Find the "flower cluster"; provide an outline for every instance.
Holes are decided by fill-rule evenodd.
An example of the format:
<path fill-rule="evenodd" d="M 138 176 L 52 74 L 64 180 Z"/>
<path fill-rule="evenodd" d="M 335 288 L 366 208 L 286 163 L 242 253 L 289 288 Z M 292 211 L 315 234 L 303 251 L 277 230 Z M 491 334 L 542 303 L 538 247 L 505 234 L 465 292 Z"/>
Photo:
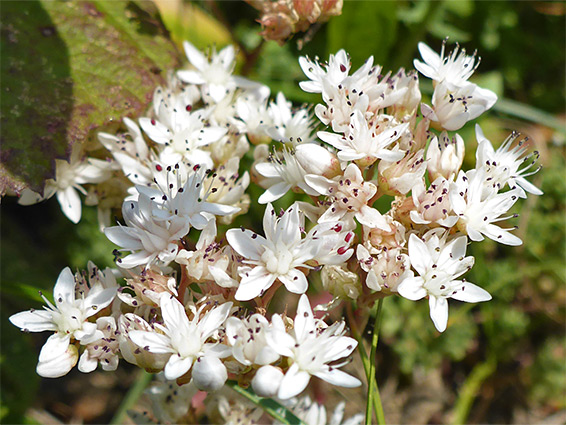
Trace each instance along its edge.
<path fill-rule="evenodd" d="M 64 375 L 78 362 L 79 370 L 90 373 L 100 363 L 105 370 L 116 369 L 119 358 L 152 372 L 163 372 L 164 384 L 150 389 L 155 414 L 163 421 L 178 421 L 187 414 L 195 390 L 218 392 L 229 378 L 253 389 L 258 396 L 278 398 L 309 423 L 326 423 L 326 411 L 309 400 L 301 402 L 293 398 L 303 392 L 313 376 L 336 386 L 357 387 L 362 382 L 342 369 L 359 343 L 349 335 L 344 320 L 330 323 L 315 317 L 306 294 L 316 275 L 335 299 L 322 309 L 355 300 L 362 311 L 384 296 L 398 295 L 413 301 L 428 298 L 431 319 L 440 333 L 448 326 L 448 298 L 477 303 L 491 299 L 489 292 L 461 277 L 474 265 L 474 258 L 466 254 L 467 244 L 488 238 L 509 246 L 523 243 L 504 222 L 517 215 L 509 212 L 519 198 L 543 193 L 525 179 L 536 171 L 536 153 L 530 155 L 515 133 L 496 150 L 476 124 L 477 149 L 475 169 L 462 170 L 465 143 L 455 131 L 493 106 L 496 94 L 467 81 L 479 63 L 457 47 L 451 54 L 438 54 L 422 43 L 418 45 L 424 62 L 415 60 L 416 71 L 385 72 L 370 58 L 355 72 L 344 49 L 322 62 L 303 57 L 298 61 L 307 79 L 299 84 L 305 92 L 321 94 L 321 103 L 312 108 L 294 108 L 281 92 L 271 101 L 269 88 L 233 74 L 235 50 L 230 46 L 207 56 L 185 42 L 189 67 L 170 75 L 167 87 L 157 87 L 150 112 L 136 120 L 124 118 L 124 131 L 117 134 L 99 133 L 98 140 L 107 151 L 106 160 L 73 156 L 70 163 L 58 162 L 56 179 L 47 183 L 43 198 L 56 193 L 65 214 L 76 223 L 80 218 L 82 184 L 89 184 L 87 202 L 98 205 L 100 225 L 108 239 L 116 245 L 116 270 L 101 271 L 90 263 L 85 274 L 63 269 L 45 310 L 24 311 L 10 317 L 13 324 L 28 332 L 54 331 L 40 353 L 37 373 L 50 378 Z M 247 190 L 251 181 L 264 189 L 257 202 L 264 206 L 262 233 L 236 226 L 219 235 L 218 224 L 229 225 L 252 207 Z M 268 312 L 274 294 L 280 288 L 299 296 L 295 316 Z M 238 405 L 218 393 L 220 415 L 260 419 L 252 407 Z M 423 104 L 417 71 L 435 82 L 431 105 Z M 278 213 L 272 204 L 291 191 L 303 195 Z M 121 207 L 123 221 L 112 226 L 108 217 Z M 41 199 L 27 191 L 19 202 L 26 204 Z M 344 407 L 339 405 L 330 423 L 340 423 Z M 245 160 L 254 161 L 249 169 L 242 170 Z M 346 423 L 359 423 L 358 415 Z"/>

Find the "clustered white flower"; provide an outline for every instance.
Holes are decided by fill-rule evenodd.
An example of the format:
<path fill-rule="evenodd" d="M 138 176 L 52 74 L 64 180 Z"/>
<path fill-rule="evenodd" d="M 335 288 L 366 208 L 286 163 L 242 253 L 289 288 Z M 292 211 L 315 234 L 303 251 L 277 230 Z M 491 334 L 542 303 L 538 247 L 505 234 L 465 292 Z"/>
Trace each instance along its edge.
<path fill-rule="evenodd" d="M 418 45 L 424 62 L 414 60 L 415 69 L 435 82 L 431 106 L 422 103 L 417 71 L 385 72 L 370 58 L 352 74 L 348 54 L 342 49 L 324 63 L 304 57 L 298 61 L 308 79 L 299 84 L 304 91 L 321 94 L 322 102 L 311 109 L 296 108 L 279 92 L 271 102 L 269 88 L 233 74 L 235 50 L 230 46 L 206 56 L 189 43 L 184 44 L 190 67 L 169 76 L 168 86 L 156 88 L 151 111 L 136 121 L 124 117 L 125 133 L 99 133 L 99 140 L 112 157 L 105 160 L 81 157 L 75 152 L 70 163 L 57 162 L 57 179 L 47 182 L 42 198 L 26 191 L 19 202 L 26 204 L 57 194 L 64 213 L 74 222 L 79 222 L 81 206 L 77 191 L 87 193 L 81 184 L 90 184 L 87 201 L 98 205 L 105 236 L 120 248 L 115 250 L 117 270 L 101 271 L 90 263 L 86 275 L 63 269 L 54 290 L 54 304 L 44 297 L 48 307 L 14 314 L 9 320 L 26 332 L 53 331 L 40 353 L 37 373 L 48 378 L 66 375 L 77 362 L 80 370 L 88 373 L 101 364 L 104 370 L 115 370 L 120 358 L 152 372 L 162 371 L 167 382 L 150 390 L 156 414 L 166 421 L 177 421 L 187 413 L 188 401 L 197 390 L 220 391 L 229 377 L 252 387 L 257 395 L 286 400 L 307 423 L 326 424 L 326 410 L 307 399 L 296 401 L 313 376 L 336 386 L 357 387 L 361 381 L 342 370 L 357 345 L 342 321 L 329 324 L 315 317 L 306 293 L 313 275 L 320 272 L 322 285 L 336 297 L 327 309 L 344 300 L 357 300 L 362 309 L 382 297 L 397 294 L 412 301 L 428 297 L 432 322 L 441 333 L 448 325 L 448 298 L 477 303 L 491 299 L 490 293 L 461 277 L 474 265 L 474 258 L 466 255 L 467 244 L 487 238 L 509 246 L 523 243 L 504 222 L 516 215 L 509 212 L 519 198 L 543 193 L 525 178 L 535 172 L 536 154 L 530 154 L 514 133 L 497 151 L 476 124 L 478 145 L 475 169 L 463 171 L 464 141 L 455 131 L 494 105 L 495 94 L 468 81 L 479 62 L 457 47 L 450 55 L 438 54 L 422 43 Z M 265 205 L 262 234 L 243 228 L 233 228 L 218 236 L 218 222 L 228 225 L 251 207 L 247 188 L 252 181 L 265 189 L 258 202 Z M 266 314 L 271 298 L 280 287 L 299 296 L 295 318 L 282 314 Z M 249 407 L 233 408 L 232 402 L 223 397 L 219 402 L 221 416 L 239 415 L 260 420 Z M 272 204 L 291 191 L 305 195 L 278 213 Z M 374 202 L 385 194 L 393 198 L 389 211 L 380 211 Z M 240 161 L 252 147 L 254 161 L 250 170 L 241 170 Z M 174 387 L 188 400 L 164 405 Z M 123 222 L 110 226 L 110 210 L 121 207 Z M 330 423 L 340 423 L 344 408 L 340 404 Z M 252 302 L 257 310 L 249 311 L 241 301 Z M 201 231 L 196 246 L 188 238 Z M 115 274 L 126 279 L 122 285 L 116 284 Z M 358 415 L 345 423 L 360 423 Z"/>

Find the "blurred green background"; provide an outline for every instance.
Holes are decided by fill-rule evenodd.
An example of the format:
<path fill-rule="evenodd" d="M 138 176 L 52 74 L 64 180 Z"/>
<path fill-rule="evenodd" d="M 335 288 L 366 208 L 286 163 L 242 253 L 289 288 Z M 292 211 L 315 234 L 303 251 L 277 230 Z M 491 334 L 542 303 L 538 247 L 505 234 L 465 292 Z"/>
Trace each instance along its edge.
<path fill-rule="evenodd" d="M 318 96 L 301 92 L 297 83 L 304 78 L 296 58 L 306 54 L 324 59 L 342 47 L 351 54 L 354 69 L 371 55 L 385 70 L 412 69 L 412 59 L 418 57 L 417 43 L 422 40 L 438 51 L 444 37 L 480 54 L 482 63 L 471 80 L 496 92 L 500 98 L 496 107 L 478 120 L 488 138 L 498 146 L 513 129 L 530 137 L 533 149 L 539 150 L 543 169 L 531 179 L 546 194 L 518 202 L 517 234 L 526 242 L 520 247 L 507 247 L 488 241 L 471 245 L 469 253 L 477 258 L 475 266 L 465 278 L 486 288 L 494 300 L 478 305 L 452 303 L 448 330 L 439 336 L 430 321 L 427 302 L 414 303 L 400 298 L 386 298 L 377 369 L 387 421 L 393 423 L 564 423 L 566 419 L 566 324 L 565 207 L 566 193 L 565 114 L 565 2 L 462 1 L 345 1 L 342 15 L 312 29 L 300 51 L 297 43 L 305 34 L 296 36 L 283 46 L 260 40 L 257 10 L 240 1 L 190 2 L 164 0 L 158 3 L 164 21 L 178 47 L 185 38 L 201 48 L 237 43 L 240 50 L 238 70 L 270 87 L 274 96 L 280 90 L 298 105 L 304 102 L 319 103 Z M 22 334 L 6 320 L 12 313 L 41 305 L 37 289 L 49 294 L 62 267 L 84 268 L 89 258 L 99 266 L 112 265 L 112 246 L 98 230 L 95 210 L 85 206 L 81 223 L 75 226 L 63 216 L 55 199 L 30 207 L 18 207 L 15 197 L 2 199 L 1 294 L 1 396 L 0 423 L 13 423 L 59 421 L 68 422 L 78 418 L 87 423 L 107 423 L 132 378 L 132 369 L 123 364 L 115 377 L 101 377 L 99 372 L 86 376 L 74 371 L 69 376 L 55 380 L 40 379 L 35 373 L 38 351 L 48 334 Z M 467 145 L 464 169 L 474 167 L 476 142 L 472 123 L 459 131 Z M 111 394 L 103 405 L 84 410 L 92 394 Z M 235 224 L 250 226 L 258 219 L 249 213 Z M 251 187 L 252 203 L 262 191 L 256 187 Z M 420 85 L 430 97 L 432 86 Z M 354 401 L 352 410 L 360 410 Z"/>

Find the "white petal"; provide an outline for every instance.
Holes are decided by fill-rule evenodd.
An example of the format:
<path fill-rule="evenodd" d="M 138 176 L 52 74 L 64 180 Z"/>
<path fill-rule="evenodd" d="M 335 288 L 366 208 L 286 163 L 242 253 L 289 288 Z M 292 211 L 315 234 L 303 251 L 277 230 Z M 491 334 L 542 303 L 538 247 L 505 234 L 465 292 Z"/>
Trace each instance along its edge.
<path fill-rule="evenodd" d="M 425 275 L 430 266 L 432 262 L 432 258 L 430 253 L 425 243 L 419 238 L 415 234 L 411 234 L 409 241 L 409 255 L 411 264 L 416 271 L 421 275 Z"/>
<path fill-rule="evenodd" d="M 230 312 L 230 310 L 233 304 L 232 302 L 227 302 L 209 311 L 202 320 L 198 324 L 199 331 L 201 335 L 201 339 L 204 341 L 216 331 L 217 331 L 227 318 Z"/>
<path fill-rule="evenodd" d="M 84 307 L 86 311 L 85 317 L 90 317 L 109 305 L 115 297 L 117 291 L 117 287 L 112 288 L 108 288 L 101 291 L 92 295 L 89 294 L 85 300 Z"/>
<path fill-rule="evenodd" d="M 443 332 L 446 328 L 448 319 L 448 303 L 446 298 L 440 297 L 436 297 L 431 295 L 429 298 L 430 316 L 436 328 L 439 332 Z"/>
<path fill-rule="evenodd" d="M 226 238 L 228 242 L 234 250 L 247 259 L 259 261 L 264 250 L 263 247 L 267 242 L 265 238 L 247 229 L 231 229 L 226 232 Z"/>
<path fill-rule="evenodd" d="M 270 330 L 266 335 L 266 340 L 272 349 L 276 352 L 282 356 L 289 357 L 293 357 L 294 355 L 293 348 L 296 344 L 296 340 L 292 336 L 281 330 Z M 280 319 L 281 316 L 276 315 L 272 316 Z"/>
<path fill-rule="evenodd" d="M 129 337 L 130 337 L 131 341 L 143 349 L 147 347 L 150 352 L 158 354 L 162 354 L 174 352 L 173 348 L 171 347 L 171 343 L 170 339 L 166 336 L 155 332 L 150 332 L 144 331 L 135 330 L 127 332 Z"/>
<path fill-rule="evenodd" d="M 280 281 L 284 284 L 287 290 L 293 293 L 300 294 L 304 294 L 308 288 L 308 281 L 305 275 L 300 271 L 296 269 L 292 269 L 285 275 L 278 277 Z"/>
<path fill-rule="evenodd" d="M 190 70 L 180 70 L 178 71 L 177 72 L 177 76 L 181 81 L 192 84 L 196 84 L 196 85 L 205 83 L 206 81 L 202 76 L 202 74 L 196 71 Z"/>
<path fill-rule="evenodd" d="M 81 217 L 81 201 L 79 196 L 75 188 L 69 185 L 65 190 L 61 191 L 57 191 L 57 198 L 61 207 L 63 213 L 75 224 L 79 222 Z"/>
<path fill-rule="evenodd" d="M 74 366 L 77 362 L 78 358 L 78 352 L 75 346 L 69 344 L 70 340 L 70 336 L 56 333 L 49 338 L 41 350 L 39 357 L 39 362 L 36 369 L 37 373 L 41 376 L 49 378 L 54 378 L 66 375 Z"/>
<path fill-rule="evenodd" d="M 52 322 L 52 314 L 50 311 L 40 310 L 30 310 L 14 314 L 9 319 L 11 323 L 23 330 L 31 332 L 53 331 L 57 330 L 57 326 Z"/>
<path fill-rule="evenodd" d="M 371 228 L 378 228 L 385 231 L 390 231 L 391 229 L 389 225 L 383 216 L 377 210 L 366 205 L 364 205 L 355 215 L 356 219 L 362 224 Z"/>
<path fill-rule="evenodd" d="M 64 303 L 73 303 L 75 300 L 75 281 L 74 276 L 69 267 L 63 269 L 58 277 L 53 293 L 54 293 L 54 298 L 57 305 Z"/>
<path fill-rule="evenodd" d="M 461 301 L 468 302 L 482 302 L 491 300 L 492 298 L 490 294 L 482 288 L 470 282 L 462 282 L 459 289 L 456 293 L 451 295 L 451 298 Z"/>
<path fill-rule="evenodd" d="M 282 380 L 279 389 L 277 397 L 283 400 L 288 399 L 297 395 L 303 391 L 307 386 L 310 379 L 310 374 L 304 371 L 299 370 L 298 366 L 295 362 L 289 369 Z"/>
<path fill-rule="evenodd" d="M 427 291 L 423 287 L 424 281 L 422 277 L 410 277 L 405 279 L 398 285 L 397 290 L 400 295 L 407 299 L 415 301 L 421 299 L 427 295 Z"/>
<path fill-rule="evenodd" d="M 183 41 L 183 47 L 185 51 L 187 57 L 190 63 L 202 72 L 208 64 L 208 61 L 204 55 L 190 43 L 187 41 Z"/>
<path fill-rule="evenodd" d="M 78 369 L 82 372 L 85 373 L 89 373 L 93 371 L 97 368 L 98 362 L 96 359 L 90 357 L 89 355 L 89 351 L 87 350 L 86 349 L 80 357 L 78 365 Z"/>
<path fill-rule="evenodd" d="M 160 304 L 164 323 L 168 330 L 181 335 L 190 335 L 190 330 L 189 319 L 188 319 L 184 306 L 174 297 L 171 294 L 165 293 L 160 297 Z"/>
<path fill-rule="evenodd" d="M 239 301 L 248 301 L 260 295 L 272 285 L 276 278 L 273 274 L 269 273 L 263 266 L 257 266 L 249 272 L 248 275 L 243 277 L 238 288 L 235 295 L 235 299 Z"/>
<path fill-rule="evenodd" d="M 192 365 L 193 361 L 192 357 L 183 358 L 176 354 L 173 354 L 169 359 L 164 369 L 164 375 L 167 380 L 174 380 L 182 376 L 189 371 Z"/>
<path fill-rule="evenodd" d="M 259 204 L 265 204 L 276 200 L 280 198 L 287 193 L 287 192 L 292 186 L 288 183 L 283 181 L 269 187 L 258 199 Z"/>
<path fill-rule="evenodd" d="M 303 341 L 310 331 L 315 330 L 315 325 L 314 316 L 307 296 L 308 295 L 304 294 L 300 297 L 298 305 L 297 312 L 294 323 L 294 329 L 297 341 Z"/>
<path fill-rule="evenodd" d="M 361 381 L 358 379 L 338 369 L 333 368 L 332 370 L 325 370 L 318 372 L 313 375 L 328 382 L 333 385 L 340 386 L 348 388 L 352 388 L 357 387 L 361 385 Z"/>

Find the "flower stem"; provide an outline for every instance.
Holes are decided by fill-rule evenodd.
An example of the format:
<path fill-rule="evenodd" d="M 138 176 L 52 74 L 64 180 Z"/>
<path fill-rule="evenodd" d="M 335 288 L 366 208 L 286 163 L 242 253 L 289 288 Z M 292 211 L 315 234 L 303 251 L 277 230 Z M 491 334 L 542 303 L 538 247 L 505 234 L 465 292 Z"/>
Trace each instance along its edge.
<path fill-rule="evenodd" d="M 496 355 L 490 354 L 485 362 L 480 363 L 473 368 L 460 390 L 458 398 L 455 404 L 454 415 L 451 424 L 462 424 L 466 422 L 473 403 L 486 379 L 495 372 L 497 365 Z"/>
<path fill-rule="evenodd" d="M 129 410 L 133 407 L 141 395 L 152 379 L 153 375 L 141 369 L 135 381 L 123 399 L 118 409 L 109 423 L 112 425 L 115 424 L 123 424 Z"/>
<path fill-rule="evenodd" d="M 228 380 L 225 384 L 230 387 L 235 391 L 262 409 L 279 422 L 286 425 L 306 425 L 304 422 L 283 406 L 272 399 L 259 397 L 249 389 L 245 389 L 239 386 L 237 382 Z"/>
<path fill-rule="evenodd" d="M 372 312 L 375 317 L 375 320 L 373 328 L 371 350 L 369 360 L 368 383 L 368 392 L 366 404 L 366 425 L 370 425 L 372 422 L 372 408 L 375 404 L 377 423 L 381 425 L 386 423 L 378 387 L 375 376 L 375 361 L 376 349 L 378 342 L 382 315 L 383 297 L 373 307 Z"/>

